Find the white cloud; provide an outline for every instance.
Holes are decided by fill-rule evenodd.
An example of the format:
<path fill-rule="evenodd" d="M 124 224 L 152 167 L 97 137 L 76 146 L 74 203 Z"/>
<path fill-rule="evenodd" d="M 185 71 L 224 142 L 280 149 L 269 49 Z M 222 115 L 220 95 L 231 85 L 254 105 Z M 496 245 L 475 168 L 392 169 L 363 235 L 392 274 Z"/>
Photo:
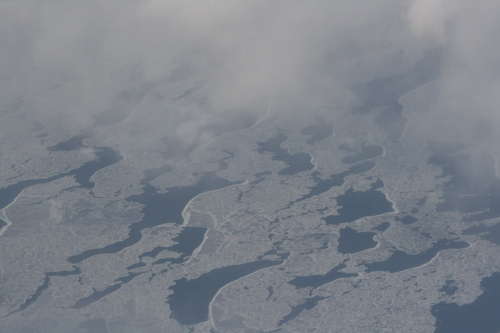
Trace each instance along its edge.
<path fill-rule="evenodd" d="M 128 2 L 109 0 L 99 2 L 55 1 L 48 2 L 6 1 L 0 3 L 0 65 L 1 98 L 5 105 L 22 98 L 26 103 L 25 110 L 37 121 L 61 124 L 73 131 L 92 125 L 92 115 L 111 107 L 118 93 L 148 82 L 158 83 L 182 79 L 193 75 L 203 76 L 211 81 L 198 93 L 200 99 L 191 106 L 169 111 L 185 113 L 183 117 L 169 115 L 167 119 L 176 119 L 176 133 L 190 142 L 198 137 L 206 139 L 207 133 L 186 133 L 201 131 L 213 120 L 212 115 L 234 110 L 266 110 L 268 102 L 274 100 L 299 100 L 304 104 L 342 108 L 351 103 L 352 97 L 345 87 L 349 84 L 385 75 L 398 74 L 419 58 L 425 48 L 441 44 L 446 48 L 439 106 L 445 109 L 470 109 L 473 105 L 491 115 L 498 109 L 499 45 L 497 39 L 499 7 L 494 1 L 441 0 L 381 1 L 159 1 Z M 395 63 L 395 54 L 403 50 L 405 63 Z M 152 129 L 150 133 L 161 133 L 161 129 Z"/>
<path fill-rule="evenodd" d="M 446 0 L 413 0 L 407 15 L 410 26 L 414 33 L 420 37 L 429 37 L 440 43 L 444 43 L 448 37 L 450 21 L 453 15 L 453 6 L 457 2 Z"/>
<path fill-rule="evenodd" d="M 500 6 L 498 2 L 485 0 L 472 2 L 465 0 L 450 1 L 442 0 L 437 1 L 421 0 L 415 0 L 412 4 L 407 16 L 411 27 L 420 40 L 429 38 L 443 46 L 445 50 L 440 79 L 438 83 L 439 95 L 432 110 L 443 115 L 443 121 L 453 121 L 460 132 L 462 139 L 478 136 L 476 123 L 488 123 L 491 130 L 500 128 L 500 57 L 500 43 L 497 42 L 500 29 Z M 490 136 L 490 140 L 497 139 L 496 130 L 488 133 L 484 132 L 480 136 Z M 450 127 L 450 138 L 453 135 Z"/>

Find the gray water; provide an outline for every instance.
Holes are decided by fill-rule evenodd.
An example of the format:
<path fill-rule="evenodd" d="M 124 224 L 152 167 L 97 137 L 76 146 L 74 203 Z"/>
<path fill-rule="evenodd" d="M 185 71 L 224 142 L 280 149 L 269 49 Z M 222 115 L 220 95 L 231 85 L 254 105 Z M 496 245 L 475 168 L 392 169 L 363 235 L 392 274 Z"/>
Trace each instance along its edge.
<path fill-rule="evenodd" d="M 2 209 L 9 205 L 25 188 L 36 185 L 48 183 L 66 176 L 74 176 L 76 181 L 80 184 L 79 188 L 92 189 L 95 184 L 89 180 L 97 171 L 116 163 L 120 162 L 123 158 L 120 153 L 108 147 L 93 147 L 96 152 L 96 159 L 87 162 L 78 168 L 46 178 L 24 180 L 0 189 L 0 209 Z M 69 140 L 49 148 L 48 149 L 55 152 L 60 151 L 75 150 L 80 148 L 82 136 L 78 136 Z"/>
<path fill-rule="evenodd" d="M 492 243 L 500 245 L 500 224 L 496 224 L 492 226 L 486 226 L 482 225 L 478 226 L 474 226 L 464 231 L 463 233 L 468 235 L 473 234 L 482 234 L 480 237 L 485 240 L 492 242 Z"/>
<path fill-rule="evenodd" d="M 71 271 L 49 272 L 45 273 L 45 276 L 43 284 L 39 286 L 31 296 L 16 310 L 8 314 L 9 315 L 13 313 L 21 311 L 25 309 L 37 300 L 41 295 L 44 290 L 48 288 L 51 278 L 55 276 L 60 276 L 65 277 L 63 276 L 78 275 L 82 273 L 79 267 L 73 266 L 75 270 Z"/>
<path fill-rule="evenodd" d="M 6 222 L 2 219 L 0 219 L 0 231 L 3 227 L 7 226 L 7 222 Z"/>
<path fill-rule="evenodd" d="M 442 292 L 449 296 L 454 295 L 458 288 L 456 285 L 455 280 L 446 280 L 446 282 L 441 289 L 437 290 L 441 292 Z"/>
<path fill-rule="evenodd" d="M 307 288 L 309 287 L 315 289 L 327 283 L 329 283 L 341 278 L 345 278 L 358 276 L 358 273 L 344 273 L 339 271 L 347 267 L 346 264 L 342 263 L 323 275 L 298 276 L 287 282 L 294 286 L 298 289 L 303 288 Z"/>
<path fill-rule="evenodd" d="M 491 276 L 483 279 L 481 285 L 483 292 L 474 302 L 460 306 L 455 303 L 451 303 L 441 302 L 433 306 L 431 311 L 436 320 L 436 328 L 435 333 L 471 333 L 475 332 L 488 333 L 500 333 L 500 272 L 496 272 Z"/>
<path fill-rule="evenodd" d="M 393 107 L 399 105 L 398 101 L 400 97 L 409 92 L 428 82 L 435 80 L 438 76 L 441 63 L 443 50 L 439 48 L 435 48 L 427 51 L 424 57 L 408 70 L 405 74 L 382 78 L 377 78 L 365 83 L 352 85 L 351 89 L 363 104 L 351 110 L 355 113 L 360 113 L 364 114 L 369 113 L 372 109 L 380 107 Z"/>
<path fill-rule="evenodd" d="M 368 249 L 376 247 L 377 242 L 372 239 L 377 234 L 372 232 L 358 232 L 355 230 L 348 227 L 340 230 L 340 235 L 339 239 L 338 252 L 343 254 L 354 253 L 362 251 Z"/>
<path fill-rule="evenodd" d="M 457 241 L 445 239 L 440 239 L 430 248 L 420 253 L 414 255 L 401 251 L 394 251 L 388 259 L 384 261 L 365 264 L 367 268 L 366 272 L 379 271 L 384 271 L 394 273 L 420 266 L 430 261 L 441 251 L 448 249 L 461 249 L 469 246 L 468 242 Z"/>
<path fill-rule="evenodd" d="M 173 318 L 183 325 L 190 325 L 208 321 L 209 304 L 219 290 L 229 283 L 252 273 L 263 268 L 279 265 L 283 261 L 277 261 L 261 260 L 242 264 L 229 266 L 218 268 L 206 273 L 195 279 L 188 280 L 184 278 L 175 281 L 175 285 L 170 287 L 173 293 L 168 296 L 168 303 L 170 307 L 171 313 L 170 317 Z"/>
<path fill-rule="evenodd" d="M 280 326 L 294 319 L 300 315 L 304 310 L 311 310 L 315 307 L 316 307 L 319 302 L 320 301 L 325 299 L 325 297 L 317 296 L 315 296 L 310 298 L 306 298 L 304 302 L 297 305 L 293 306 L 289 314 L 285 315 L 282 319 L 278 324 L 278 326 Z"/>
<path fill-rule="evenodd" d="M 71 308 L 77 309 L 81 309 L 86 307 L 108 295 L 118 290 L 125 284 L 129 282 L 134 278 L 144 273 L 145 272 L 140 272 L 134 273 L 130 272 L 127 276 L 119 278 L 114 281 L 116 283 L 104 289 L 105 290 L 98 291 L 94 289 L 93 293 L 86 297 L 79 299 Z"/>
<path fill-rule="evenodd" d="M 141 221 L 130 224 L 128 237 L 123 240 L 113 243 L 101 248 L 86 250 L 79 254 L 71 256 L 67 259 L 71 263 L 77 263 L 96 255 L 108 253 L 117 253 L 130 246 L 139 242 L 142 238 L 142 230 L 165 224 L 183 224 L 182 212 L 189 201 L 198 195 L 205 192 L 226 187 L 236 183 L 217 176 L 215 172 L 209 172 L 201 175 L 196 183 L 192 185 L 168 188 L 166 193 L 158 193 L 158 190 L 153 186 L 147 183 L 143 188 L 143 193 L 139 195 L 134 195 L 127 198 L 127 201 L 140 203 L 145 206 L 141 211 L 143 214 Z"/>
<path fill-rule="evenodd" d="M 271 159 L 281 161 L 287 164 L 289 166 L 279 171 L 279 175 L 294 175 L 300 172 L 311 170 L 315 167 L 311 162 L 312 159 L 310 155 L 306 153 L 289 154 L 286 149 L 281 148 L 281 144 L 285 142 L 288 138 L 283 132 L 279 132 L 277 136 L 268 140 L 268 141 L 259 143 L 258 152 L 263 153 L 267 152 L 271 153 L 274 158 Z"/>
<path fill-rule="evenodd" d="M 333 224 L 337 225 L 344 223 L 352 222 L 364 217 L 379 215 L 393 211 L 392 204 L 386 197 L 385 194 L 376 189 L 383 186 L 383 182 L 379 181 L 374 183 L 370 189 L 366 191 L 356 191 L 349 189 L 342 195 L 338 196 L 336 200 L 338 205 L 343 206 L 338 211 L 339 215 L 331 215 L 323 218 L 327 224 Z"/>

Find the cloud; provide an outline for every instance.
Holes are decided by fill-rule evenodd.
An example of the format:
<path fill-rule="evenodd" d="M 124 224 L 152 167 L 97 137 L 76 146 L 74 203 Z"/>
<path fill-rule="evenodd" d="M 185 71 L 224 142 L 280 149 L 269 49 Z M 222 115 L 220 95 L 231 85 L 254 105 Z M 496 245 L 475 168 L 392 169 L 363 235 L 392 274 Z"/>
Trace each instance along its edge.
<path fill-rule="evenodd" d="M 448 37 L 448 25 L 453 14 L 453 2 L 446 0 L 414 0 L 411 5 L 407 15 L 410 26 L 414 33 L 421 37 L 429 37 L 440 43 L 444 43 Z"/>
<path fill-rule="evenodd" d="M 161 140 L 164 131 L 158 124 L 167 124 L 177 138 L 190 144 L 207 140 L 223 116 L 260 115 L 274 101 L 291 108 L 295 105 L 309 105 L 311 109 L 325 106 L 339 110 L 346 109 L 355 101 L 347 86 L 377 77 L 399 74 L 421 57 L 426 48 L 440 45 L 445 49 L 437 102 L 434 108 L 465 113 L 474 106 L 491 118 L 498 108 L 498 43 L 495 43 L 499 8 L 493 1 L 470 2 L 465 0 L 363 1 L 173 1 L 148 0 L 140 2 L 107 1 L 50 2 L 4 1 L 0 5 L 0 40 L 2 44 L 0 62 L 1 100 L 5 107 L 19 100 L 25 101 L 23 111 L 33 120 L 46 124 L 60 124 L 73 133 L 94 125 L 95 115 L 108 109 L 119 108 L 135 114 L 130 120 L 138 121 L 149 112 L 146 107 L 155 104 L 143 94 L 161 95 L 168 85 L 186 88 L 178 94 L 194 91 L 181 108 L 173 96 L 159 98 L 155 103 L 157 119 L 149 123 L 149 140 Z"/>
<path fill-rule="evenodd" d="M 500 5 L 493 1 L 482 1 L 472 2 L 464 0 L 454 1 L 441 0 L 437 1 L 417 0 L 412 2 L 407 15 L 410 26 L 416 37 L 415 44 L 424 41 L 423 45 L 441 45 L 445 50 L 439 79 L 436 85 L 439 93 L 432 107 L 434 113 L 441 115 L 441 126 L 447 126 L 447 134 L 451 138 L 459 132 L 463 140 L 474 140 L 474 137 L 488 138 L 489 142 L 498 139 L 495 129 L 499 129 L 500 123 L 500 59 L 498 55 L 500 51 L 500 44 L 495 42 L 500 26 L 498 19 L 500 12 Z"/>
<path fill-rule="evenodd" d="M 384 55 L 398 49 L 404 40 L 400 32 L 405 29 L 400 13 L 404 8 L 399 1 L 308 2 L 290 1 L 158 1 L 128 2 L 108 0 L 96 2 L 19 2 L 9 1 L 1 3 L 1 28 L 0 42 L 4 45 L 0 78 L 3 82 L 3 100 L 12 103 L 20 99 L 25 101 L 25 110 L 36 122 L 60 124 L 73 132 L 92 125 L 94 115 L 113 106 L 119 93 L 149 84 L 150 88 L 197 76 L 204 77 L 205 86 L 196 92 L 197 99 L 191 107 L 182 109 L 186 117 L 168 117 L 186 120 L 178 125 L 177 133 L 200 130 L 209 125 L 213 114 L 222 114 L 229 110 L 263 112 L 271 100 L 296 100 L 309 105 L 345 105 L 351 98 L 345 87 L 352 79 L 353 69 L 369 55 L 374 65 L 364 65 L 364 73 L 374 72 Z M 141 93 L 138 98 L 129 104 L 141 102 Z"/>

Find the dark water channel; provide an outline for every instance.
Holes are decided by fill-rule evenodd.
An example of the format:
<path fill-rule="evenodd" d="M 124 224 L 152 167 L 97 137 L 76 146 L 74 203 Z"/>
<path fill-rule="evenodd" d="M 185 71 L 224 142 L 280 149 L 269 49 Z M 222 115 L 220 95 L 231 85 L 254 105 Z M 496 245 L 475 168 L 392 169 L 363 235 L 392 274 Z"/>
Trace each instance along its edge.
<path fill-rule="evenodd" d="M 378 271 L 384 271 L 394 273 L 417 267 L 429 262 L 441 251 L 449 249 L 461 249 L 469 246 L 468 242 L 457 241 L 445 239 L 440 239 L 430 248 L 420 253 L 412 255 L 402 251 L 396 251 L 385 261 L 366 264 L 367 272 Z"/>
<path fill-rule="evenodd" d="M 15 310 L 8 314 L 9 315 L 17 312 L 22 311 L 35 302 L 41 295 L 44 290 L 48 288 L 50 283 L 51 277 L 58 276 L 63 276 L 78 275 L 82 273 L 79 267 L 73 266 L 75 270 L 71 271 L 49 272 L 45 273 L 44 283 L 38 287 L 35 291 L 24 303 L 20 305 L 19 309 Z"/>
<path fill-rule="evenodd" d="M 208 229 L 200 227 L 185 227 L 179 234 L 179 235 L 172 239 L 174 241 L 178 243 L 167 248 L 169 250 L 180 253 L 187 256 L 191 255 L 196 248 L 201 244 Z"/>
<path fill-rule="evenodd" d="M 354 253 L 362 251 L 367 249 L 374 248 L 378 243 L 372 239 L 377 234 L 372 232 L 358 232 L 355 230 L 347 227 L 340 230 L 340 235 L 339 240 L 338 251 L 343 254 Z"/>
<path fill-rule="evenodd" d="M 385 108 L 375 117 L 374 122 L 382 131 L 386 133 L 389 139 L 396 140 L 401 136 L 409 119 L 403 116 L 403 106 L 397 101 L 405 94 L 428 82 L 435 80 L 438 76 L 440 67 L 442 62 L 442 54 L 443 50 L 439 48 L 435 48 L 427 51 L 423 58 L 414 65 L 404 74 L 388 77 L 375 79 L 365 83 L 352 85 L 351 89 L 363 104 L 351 109 L 355 113 L 366 114 L 377 108 Z"/>
<path fill-rule="evenodd" d="M 9 205 L 25 188 L 36 185 L 49 183 L 60 178 L 68 176 L 74 176 L 76 181 L 80 184 L 79 188 L 92 189 L 95 184 L 89 180 L 97 171 L 121 161 L 123 157 L 120 153 L 108 147 L 92 147 L 95 149 L 96 159 L 86 162 L 80 167 L 67 172 L 58 174 L 50 177 L 37 179 L 24 180 L 0 189 L 0 209 L 2 209 Z M 79 149 L 82 138 L 80 135 L 77 140 L 73 138 L 57 145 L 49 148 L 52 151 L 63 151 Z"/>
<path fill-rule="evenodd" d="M 278 326 L 280 326 L 294 319 L 300 315 L 304 310 L 311 310 L 315 307 L 317 306 L 320 301 L 325 299 L 325 297 L 317 296 L 315 296 L 310 298 L 306 298 L 304 302 L 297 305 L 293 306 L 289 314 L 285 315 L 282 319 L 278 324 Z"/>
<path fill-rule="evenodd" d="M 339 271 L 347 267 L 346 264 L 342 263 L 323 275 L 298 276 L 288 282 L 290 284 L 294 286 L 298 289 L 310 287 L 315 289 L 323 285 L 334 281 L 341 278 L 355 277 L 359 275 L 356 273 L 346 273 Z"/>
<path fill-rule="evenodd" d="M 391 202 L 387 200 L 386 195 L 382 192 L 377 190 L 378 188 L 383 187 L 383 183 L 379 180 L 371 186 L 370 190 L 364 191 L 355 191 L 351 189 L 347 190 L 344 194 L 337 197 L 337 205 L 343 206 L 338 211 L 339 215 L 331 215 L 323 218 L 327 224 L 333 224 L 337 225 L 343 223 L 352 222 L 364 217 L 380 215 L 386 213 L 394 211 Z"/>
<path fill-rule="evenodd" d="M 172 240 L 178 243 L 168 247 L 158 246 L 151 251 L 143 253 L 138 258 L 142 260 L 143 257 L 148 257 L 155 258 L 158 254 L 164 250 L 168 250 L 180 253 L 179 258 L 161 258 L 152 263 L 152 265 L 156 265 L 168 263 L 171 264 L 181 264 L 187 261 L 194 251 L 197 248 L 201 245 L 208 229 L 199 227 L 184 227 L 177 236 L 172 239 Z M 128 269 L 144 266 L 142 262 L 129 267 Z"/>
<path fill-rule="evenodd" d="M 353 112 L 360 113 L 368 113 L 372 108 L 382 107 L 397 106 L 399 98 L 408 92 L 413 90 L 426 83 L 434 80 L 438 77 L 442 59 L 442 49 L 436 48 L 427 51 L 423 58 L 408 70 L 405 74 L 382 78 L 378 78 L 365 83 L 352 85 L 351 89 L 361 101 L 363 105 L 353 108 Z"/>
<path fill-rule="evenodd" d="M 288 138 L 283 132 L 279 132 L 277 136 L 268 140 L 268 141 L 259 143 L 258 153 L 263 153 L 268 152 L 272 154 L 274 160 L 282 161 L 289 166 L 279 171 L 279 175 L 294 175 L 300 172 L 311 170 L 315 167 L 311 162 L 312 159 L 310 155 L 306 153 L 289 154 L 286 149 L 281 148 L 281 144 L 283 144 Z"/>
<path fill-rule="evenodd" d="M 500 333 L 500 273 L 496 272 L 491 276 L 483 279 L 481 285 L 483 292 L 474 302 L 460 306 L 455 303 L 448 303 L 442 302 L 437 304 L 432 307 L 432 314 L 436 319 L 436 325 L 435 333 L 470 333 L 474 332 L 489 333 Z"/>
<path fill-rule="evenodd" d="M 173 293 L 168 296 L 168 301 L 171 311 L 170 317 L 173 318 L 183 325 L 191 325 L 207 321 L 208 320 L 209 304 L 215 296 L 219 290 L 229 283 L 264 268 L 279 265 L 283 261 L 276 261 L 262 260 L 258 261 L 218 268 L 206 273 L 195 279 L 189 280 L 183 278 L 175 281 L 175 285 L 170 287 Z"/>
<path fill-rule="evenodd" d="M 47 150 L 51 152 L 68 151 L 75 151 L 89 146 L 87 146 L 83 144 L 83 140 L 84 140 L 92 136 L 92 132 L 90 132 L 75 136 L 65 141 L 60 142 L 53 146 L 47 148 Z"/>
<path fill-rule="evenodd" d="M 158 193 L 158 190 L 153 186 L 147 183 L 143 188 L 143 194 L 130 196 L 125 200 L 145 205 L 142 210 L 143 216 L 142 220 L 134 223 L 130 225 L 128 237 L 125 239 L 106 246 L 102 248 L 87 250 L 77 255 L 69 257 L 68 261 L 72 263 L 77 263 L 96 255 L 108 253 L 116 253 L 123 250 L 127 247 L 137 243 L 142 239 L 142 230 L 169 223 L 178 224 L 182 224 L 183 220 L 182 213 L 185 207 L 191 199 L 202 193 L 209 191 L 223 188 L 237 183 L 217 176 L 215 172 L 208 172 L 200 175 L 198 180 L 194 185 L 168 188 L 166 193 Z"/>
<path fill-rule="evenodd" d="M 365 162 L 354 165 L 347 170 L 341 173 L 337 174 L 330 175 L 329 179 L 324 179 L 319 177 L 320 173 L 315 171 L 311 175 L 316 183 L 317 184 L 309 188 L 309 192 L 298 199 L 290 202 L 288 205 L 278 211 L 290 208 L 293 204 L 301 202 L 315 196 L 317 196 L 327 192 L 332 188 L 342 186 L 345 182 L 345 177 L 354 174 L 358 174 L 366 172 L 370 170 L 375 167 L 376 163 L 369 161 L 365 161 Z"/>
<path fill-rule="evenodd" d="M 144 273 L 145 272 L 139 272 L 135 273 L 129 273 L 127 276 L 119 278 L 113 281 L 117 283 L 107 287 L 104 289 L 99 291 L 94 289 L 93 293 L 86 297 L 79 299 L 71 308 L 77 309 L 81 309 L 97 301 L 114 292 L 118 290 L 125 284 L 129 282 L 134 278 Z"/>
<path fill-rule="evenodd" d="M 320 178 L 318 172 L 313 172 L 311 176 L 312 176 L 316 183 L 316 185 L 310 188 L 310 191 L 302 197 L 291 203 L 299 202 L 321 194 L 325 193 L 334 187 L 338 187 L 343 185 L 346 177 L 352 174 L 357 174 L 369 171 L 375 166 L 375 163 L 367 161 L 353 166 L 347 171 L 337 174 L 331 175 L 329 179 L 324 179 Z"/>
<path fill-rule="evenodd" d="M 463 234 L 483 234 L 479 237 L 492 243 L 500 245 L 500 224 L 496 224 L 492 226 L 487 226 L 481 225 L 477 226 L 473 226 L 464 231 Z"/>
<path fill-rule="evenodd" d="M 456 285 L 455 280 L 446 280 L 445 285 L 440 289 L 438 291 L 442 292 L 449 296 L 454 295 L 458 288 Z"/>

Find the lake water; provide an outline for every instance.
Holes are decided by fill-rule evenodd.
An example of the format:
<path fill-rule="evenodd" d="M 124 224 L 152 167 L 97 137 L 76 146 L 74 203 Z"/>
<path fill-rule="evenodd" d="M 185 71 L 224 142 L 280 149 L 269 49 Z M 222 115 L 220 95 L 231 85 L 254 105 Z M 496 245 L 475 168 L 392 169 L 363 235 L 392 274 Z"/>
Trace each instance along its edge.
<path fill-rule="evenodd" d="M 229 283 L 264 268 L 281 264 L 283 261 L 277 261 L 261 260 L 242 264 L 229 266 L 218 268 L 206 273 L 195 279 L 188 280 L 184 278 L 175 281 L 175 285 L 169 288 L 174 292 L 168 296 L 168 302 L 171 312 L 170 316 L 183 325 L 190 325 L 203 322 L 208 320 L 209 304 L 218 291 Z"/>
<path fill-rule="evenodd" d="M 201 174 L 196 184 L 185 186 L 168 188 L 166 193 L 159 193 L 154 186 L 147 184 L 143 187 L 143 193 L 139 195 L 134 195 L 127 198 L 127 201 L 140 203 L 145 206 L 141 211 L 143 217 L 141 220 L 130 225 L 128 237 L 123 240 L 114 243 L 101 248 L 87 250 L 79 254 L 69 257 L 68 261 L 72 263 L 77 263 L 96 255 L 108 253 L 116 253 L 130 246 L 139 242 L 142 238 L 142 230 L 169 223 L 178 224 L 183 224 L 182 212 L 189 201 L 198 195 L 205 192 L 226 187 L 236 183 L 217 176 L 215 172 Z"/>
<path fill-rule="evenodd" d="M 492 276 L 484 278 L 481 283 L 483 293 L 475 300 L 471 303 L 460 306 L 455 303 L 440 302 L 432 307 L 432 314 L 436 319 L 436 328 L 435 333 L 446 333 L 450 332 L 457 333 L 469 333 L 473 332 L 490 333 L 496 333 L 500 332 L 500 273 L 496 272 Z"/>
<path fill-rule="evenodd" d="M 310 287 L 314 289 L 319 287 L 323 285 L 334 281 L 340 278 L 345 278 L 358 276 L 358 273 L 346 273 L 339 271 L 347 267 L 346 264 L 342 263 L 323 275 L 298 276 L 287 282 L 294 286 L 298 289 Z"/>
<path fill-rule="evenodd" d="M 339 240 L 338 251 L 343 254 L 360 252 L 367 249 L 374 248 L 378 243 L 372 239 L 377 234 L 372 232 L 358 232 L 355 230 L 347 227 L 340 230 L 340 235 Z"/>
<path fill-rule="evenodd" d="M 289 166 L 279 171 L 279 175 L 293 175 L 305 171 L 311 170 L 315 167 L 311 162 L 312 159 L 310 155 L 306 153 L 289 154 L 287 150 L 280 147 L 282 143 L 286 141 L 288 137 L 283 133 L 279 132 L 277 136 L 268 140 L 268 141 L 259 143 L 258 152 L 263 153 L 268 152 L 273 155 L 273 160 L 281 161 L 287 164 Z"/>
<path fill-rule="evenodd" d="M 373 184 L 369 190 L 365 191 L 356 191 L 349 188 L 344 194 L 337 196 L 337 204 L 341 206 L 338 210 L 339 215 L 331 215 L 323 218 L 327 224 L 333 224 L 337 225 L 343 223 L 352 222 L 364 217 L 380 215 L 386 213 L 394 211 L 391 202 L 387 200 L 386 196 L 383 192 L 376 190 L 379 186 L 378 182 Z"/>
<path fill-rule="evenodd" d="M 385 271 L 393 273 L 420 266 L 430 261 L 441 251 L 448 249 L 460 249 L 468 247 L 470 245 L 465 242 L 445 239 L 441 239 L 432 246 L 432 247 L 424 251 L 414 255 L 406 253 L 402 251 L 394 251 L 388 259 L 384 261 L 365 264 L 367 268 L 366 272 L 379 271 Z"/>

